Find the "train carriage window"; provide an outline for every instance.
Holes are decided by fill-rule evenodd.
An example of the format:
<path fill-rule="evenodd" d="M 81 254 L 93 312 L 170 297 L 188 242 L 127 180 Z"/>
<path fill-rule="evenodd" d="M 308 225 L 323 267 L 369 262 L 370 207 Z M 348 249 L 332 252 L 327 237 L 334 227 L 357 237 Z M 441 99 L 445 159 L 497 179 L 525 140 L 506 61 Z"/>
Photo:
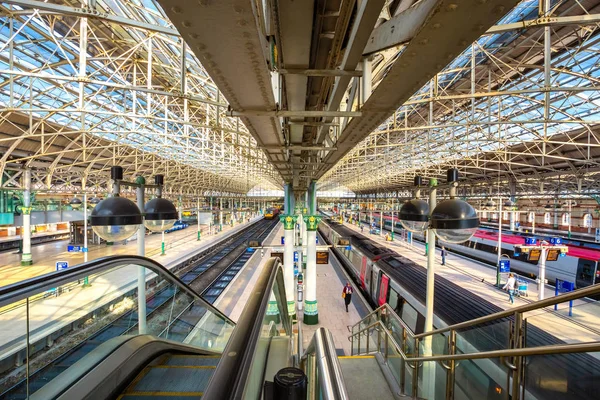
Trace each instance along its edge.
<path fill-rule="evenodd" d="M 550 224 L 551 222 L 551 214 L 548 212 L 547 211 L 544 215 L 544 224 Z"/>
<path fill-rule="evenodd" d="M 566 213 L 563 213 L 561 217 L 561 221 L 562 225 L 569 225 L 570 223 L 570 214 Z"/>
<path fill-rule="evenodd" d="M 399 294 L 392 288 L 390 288 L 389 295 L 388 305 L 396 312 L 396 314 L 400 315 L 400 310 L 399 306 L 401 305 L 400 298 Z"/>
<path fill-rule="evenodd" d="M 402 312 L 400 316 L 403 321 L 413 332 L 417 332 L 417 320 L 419 315 L 417 311 L 407 302 L 403 299 Z"/>
<path fill-rule="evenodd" d="M 583 227 L 586 228 L 591 228 L 592 226 L 592 220 L 593 222 L 592 215 L 590 214 L 585 214 L 583 218 Z"/>

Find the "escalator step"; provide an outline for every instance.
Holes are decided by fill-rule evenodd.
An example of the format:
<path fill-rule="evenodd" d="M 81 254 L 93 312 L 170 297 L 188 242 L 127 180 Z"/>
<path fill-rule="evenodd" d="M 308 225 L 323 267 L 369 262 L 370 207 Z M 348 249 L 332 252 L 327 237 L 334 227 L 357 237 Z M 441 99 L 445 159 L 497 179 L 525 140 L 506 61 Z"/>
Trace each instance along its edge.
<path fill-rule="evenodd" d="M 170 398 L 174 396 L 180 397 L 201 396 L 207 386 L 209 380 L 215 370 L 215 366 L 199 365 L 201 366 L 175 365 L 159 365 L 145 368 L 139 376 L 132 383 L 123 395 L 123 399 L 130 398 L 140 398 L 140 396 L 150 396 L 154 398 L 166 396 Z"/>
<path fill-rule="evenodd" d="M 165 361 L 164 360 L 163 365 L 180 366 L 216 366 L 220 360 L 220 356 L 200 356 L 178 355 L 173 355 Z"/>

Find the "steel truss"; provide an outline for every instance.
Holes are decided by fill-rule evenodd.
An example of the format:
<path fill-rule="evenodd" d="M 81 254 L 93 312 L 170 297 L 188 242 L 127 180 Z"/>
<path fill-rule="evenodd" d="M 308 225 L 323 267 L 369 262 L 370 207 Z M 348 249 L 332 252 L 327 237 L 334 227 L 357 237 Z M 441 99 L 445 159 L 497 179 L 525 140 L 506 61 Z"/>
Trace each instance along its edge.
<path fill-rule="evenodd" d="M 319 181 L 319 190 L 331 190 L 343 186 L 362 196 L 403 197 L 416 175 L 444 180 L 446 168 L 458 168 L 462 175 L 464 195 L 500 193 L 514 196 L 518 193 L 597 193 L 600 189 L 600 131 L 600 33 L 598 22 L 599 1 L 558 1 L 551 10 L 544 0 L 525 0 L 460 56 L 444 68 L 383 124 L 348 154 Z M 377 85 L 404 47 L 400 46 L 374 55 L 373 86 Z"/>
<path fill-rule="evenodd" d="M 226 116 L 227 104 L 199 61 L 187 47 L 159 6 L 152 2 L 95 0 L 65 1 L 56 4 L 26 0 L 0 2 L 0 188 L 19 188 L 19 175 L 24 168 L 32 169 L 35 190 L 66 191 L 106 191 L 110 165 L 124 166 L 127 179 L 143 174 L 147 179 L 156 174 L 165 174 L 166 193 L 189 195 L 228 195 L 247 192 L 256 185 L 279 188 L 281 179 L 239 119 Z"/>

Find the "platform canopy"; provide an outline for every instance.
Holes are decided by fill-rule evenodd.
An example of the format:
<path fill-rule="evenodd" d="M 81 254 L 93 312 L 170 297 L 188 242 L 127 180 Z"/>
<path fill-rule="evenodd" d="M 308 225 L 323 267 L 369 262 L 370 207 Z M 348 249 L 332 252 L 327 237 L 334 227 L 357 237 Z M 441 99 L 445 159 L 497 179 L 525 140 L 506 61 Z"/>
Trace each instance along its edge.
<path fill-rule="evenodd" d="M 23 168 L 32 169 L 35 190 L 67 191 L 106 190 L 111 165 L 123 165 L 126 179 L 164 173 L 168 193 L 197 195 L 246 194 L 256 187 L 279 191 L 288 182 L 299 196 L 316 180 L 319 193 L 408 194 L 415 175 L 442 180 L 448 167 L 461 171 L 461 194 L 525 193 L 541 195 L 566 193 L 599 194 L 599 47 L 600 0 L 361 0 L 125 0 L 60 0 L 49 2 L 34 0 L 0 1 L 0 172 L 2 188 L 18 188 Z"/>
<path fill-rule="evenodd" d="M 599 1 L 552 1 L 546 13 L 538 0 L 526 0 L 521 2 L 497 23 L 443 68 L 321 178 L 319 188 L 326 189 L 343 185 L 360 194 L 391 193 L 405 196 L 412 185 L 414 175 L 436 178 L 443 183 L 448 168 L 459 168 L 463 187 L 458 192 L 467 195 L 503 194 L 558 195 L 565 193 L 596 194 L 600 191 L 600 62 Z M 395 59 L 406 53 L 406 44 L 374 54 L 373 86 L 383 85 L 387 75 L 396 66 Z"/>
<path fill-rule="evenodd" d="M 111 166 L 120 164 L 125 170 L 125 180 L 144 175 L 149 182 L 154 174 L 164 174 L 167 192 L 192 195 L 211 194 L 244 193 L 257 184 L 275 188 L 281 186 L 280 178 L 239 119 L 225 116 L 228 104 L 202 66 L 155 1 L 84 0 L 48 2 L 34 1 L 10 1 L 0 3 L 0 164 L 1 188 L 18 188 L 23 168 L 32 168 L 34 190 L 51 191 L 106 191 Z"/>

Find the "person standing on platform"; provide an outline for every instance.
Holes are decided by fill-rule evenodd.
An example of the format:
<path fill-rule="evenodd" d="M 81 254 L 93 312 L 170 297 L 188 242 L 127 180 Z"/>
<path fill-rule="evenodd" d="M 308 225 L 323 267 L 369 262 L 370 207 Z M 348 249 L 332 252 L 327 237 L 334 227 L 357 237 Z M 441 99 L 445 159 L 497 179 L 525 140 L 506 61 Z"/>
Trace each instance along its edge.
<path fill-rule="evenodd" d="M 444 266 L 445 264 L 447 253 L 447 251 L 444 246 L 442 246 L 441 251 L 441 256 L 442 262 L 441 260 L 441 265 Z"/>
<path fill-rule="evenodd" d="M 513 273 L 510 273 L 509 276 L 507 283 L 504 285 L 503 290 L 507 290 L 509 295 L 509 300 L 511 304 L 514 304 L 514 296 L 513 298 L 515 291 L 516 279 Z"/>
<path fill-rule="evenodd" d="M 351 302 L 352 295 L 353 291 L 353 289 L 349 282 L 347 282 L 343 289 L 342 296 L 344 299 L 345 304 L 346 308 L 346 312 L 348 312 L 348 307 Z"/>
<path fill-rule="evenodd" d="M 361 225 L 361 233 L 364 233 L 364 225 Z"/>

